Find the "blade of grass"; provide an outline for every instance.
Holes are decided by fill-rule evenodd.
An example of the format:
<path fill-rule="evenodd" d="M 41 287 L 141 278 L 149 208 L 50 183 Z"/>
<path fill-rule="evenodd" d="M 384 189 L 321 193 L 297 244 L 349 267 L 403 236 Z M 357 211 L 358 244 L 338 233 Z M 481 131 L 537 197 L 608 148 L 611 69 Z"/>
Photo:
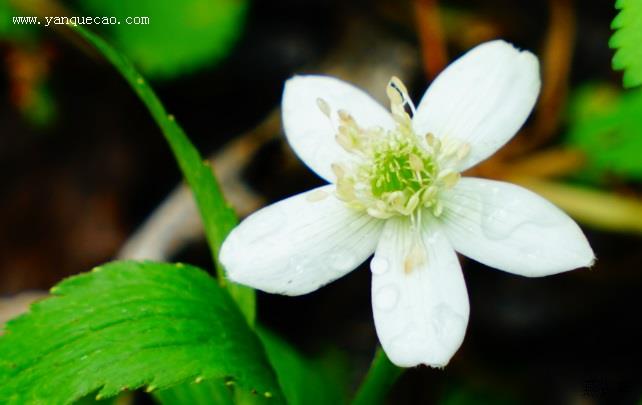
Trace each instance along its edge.
<path fill-rule="evenodd" d="M 217 259 L 218 253 L 225 237 L 238 222 L 236 215 L 230 206 L 226 203 L 209 163 L 203 160 L 200 154 L 172 115 L 168 114 L 163 105 L 151 87 L 138 72 L 130 61 L 101 38 L 80 26 L 69 26 L 76 32 L 99 51 L 119 72 L 135 92 L 147 108 L 161 130 L 173 153 L 183 175 L 191 189 L 202 219 L 206 236 L 217 270 L 219 282 L 226 287 L 239 306 L 249 323 L 253 325 L 255 317 L 255 294 L 253 290 L 230 282 L 225 279 L 225 273 L 220 263 Z"/>

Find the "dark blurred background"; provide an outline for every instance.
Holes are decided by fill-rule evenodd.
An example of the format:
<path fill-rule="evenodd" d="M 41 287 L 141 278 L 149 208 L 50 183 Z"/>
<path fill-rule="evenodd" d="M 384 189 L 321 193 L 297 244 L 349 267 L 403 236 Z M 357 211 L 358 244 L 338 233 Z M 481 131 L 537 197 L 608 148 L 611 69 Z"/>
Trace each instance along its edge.
<path fill-rule="evenodd" d="M 1 0 L 0 10 L 11 8 L 25 15 L 86 15 L 99 12 L 105 15 L 148 15 L 182 20 L 145 38 L 141 32 L 102 27 L 95 29 L 125 51 L 143 69 L 162 99 L 203 154 L 213 153 L 263 126 L 269 134 L 260 141 L 245 164 L 233 168 L 264 204 L 322 183 L 293 157 L 281 140 L 279 125 L 265 125 L 279 105 L 283 81 L 297 72 L 335 72 L 374 91 L 383 90 L 387 78 L 380 79 L 378 69 L 400 74 L 416 98 L 445 63 L 481 41 L 501 37 L 542 57 L 544 89 L 537 112 L 505 154 L 486 163 L 475 173 L 503 179 L 512 169 L 533 179 L 589 190 L 634 204 L 631 223 L 642 220 L 639 171 L 621 169 L 621 159 L 642 159 L 642 103 L 620 89 L 621 74 L 611 70 L 610 23 L 616 14 L 612 1 L 393 1 L 285 0 L 244 2 L 236 0 L 218 10 L 217 1 L 141 2 L 142 9 L 113 7 L 104 1 L 70 2 Z M 61 28 L 0 27 L 0 293 L 5 312 L 21 292 L 46 290 L 62 279 L 114 258 L 133 233 L 180 182 L 180 175 L 169 149 L 146 110 L 115 70 Z M 581 221 L 598 258 L 596 267 L 539 279 L 519 278 L 462 258 L 471 304 L 470 324 L 464 344 L 444 371 L 421 367 L 407 371 L 389 395 L 390 404 L 438 403 L 443 404 L 635 404 L 642 398 L 640 298 L 642 282 L 642 229 L 622 220 L 615 224 L 573 206 L 593 203 L 579 195 L 565 204 L 555 201 Z M 377 342 L 370 308 L 370 274 L 365 265 L 350 275 L 308 296 L 293 298 L 259 293 L 259 319 L 312 357 L 336 347 L 350 363 L 352 385 L 356 385 L 367 368 Z M 641 106 L 635 123 L 596 134 L 591 119 L 612 115 L 626 102 Z M 211 268 L 208 250 L 202 238 L 183 244 L 172 259 Z M 202 15 L 210 15 L 220 31 L 197 31 L 189 13 L 164 16 L 162 9 L 185 6 L 196 2 Z M 623 153 L 604 163 L 600 136 L 625 131 Z M 171 37 L 191 45 L 191 34 L 209 43 L 191 53 L 173 45 Z M 159 55 L 148 56 L 139 49 L 158 49 Z"/>

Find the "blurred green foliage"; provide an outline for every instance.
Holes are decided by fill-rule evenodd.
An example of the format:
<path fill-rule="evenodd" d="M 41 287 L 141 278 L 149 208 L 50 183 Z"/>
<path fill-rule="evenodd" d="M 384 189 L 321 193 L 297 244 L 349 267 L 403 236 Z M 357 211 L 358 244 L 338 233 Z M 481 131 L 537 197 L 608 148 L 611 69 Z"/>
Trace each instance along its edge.
<path fill-rule="evenodd" d="M 4 39 L 19 40 L 33 38 L 37 33 L 37 26 L 29 25 L 23 25 L 13 24 L 12 19 L 13 16 L 19 16 L 23 14 L 16 10 L 12 4 L 10 4 L 9 0 L 0 0 L 0 40 Z"/>
<path fill-rule="evenodd" d="M 47 83 L 40 83 L 32 89 L 32 101 L 27 105 L 23 106 L 22 112 L 26 119 L 36 127 L 44 127 L 52 123 L 56 117 L 57 110 L 57 106 Z"/>
<path fill-rule="evenodd" d="M 609 42 L 610 47 L 617 49 L 612 62 L 614 70 L 624 70 L 623 83 L 625 87 L 634 87 L 642 84 L 642 1 L 638 0 L 616 0 L 616 8 L 621 11 L 612 22 L 611 27 L 616 30 Z"/>
<path fill-rule="evenodd" d="M 148 78 L 167 79 L 185 73 L 189 73 L 205 65 L 218 61 L 228 53 L 243 29 L 248 4 L 246 0 L 140 0 L 132 1 L 100 0 L 83 0 L 78 3 L 79 15 L 116 16 L 121 24 L 103 27 L 109 42 L 129 56 Z M 149 24 L 145 25 L 126 24 L 126 17 L 149 17 Z"/>
<path fill-rule="evenodd" d="M 293 347 L 279 337 L 264 329 L 260 329 L 259 335 L 263 343 L 270 361 L 274 368 L 288 404 L 293 405 L 313 405 L 334 404 L 338 405 L 347 403 L 349 372 L 345 360 L 339 352 L 328 352 L 318 359 L 308 359 L 299 354 Z"/>
<path fill-rule="evenodd" d="M 571 97 L 568 119 L 569 128 L 566 140 L 568 144 L 585 152 L 587 159 L 586 166 L 580 175 L 582 179 L 595 183 L 600 183 L 608 176 L 616 176 L 626 180 L 642 181 L 642 90 L 621 91 L 605 84 L 590 84 L 578 88 Z"/>
<path fill-rule="evenodd" d="M 469 405 L 473 404 L 478 405 L 517 405 L 523 402 L 513 399 L 510 394 L 502 390 L 498 387 L 473 387 L 463 382 L 458 385 L 451 387 L 440 399 L 438 405 Z"/>

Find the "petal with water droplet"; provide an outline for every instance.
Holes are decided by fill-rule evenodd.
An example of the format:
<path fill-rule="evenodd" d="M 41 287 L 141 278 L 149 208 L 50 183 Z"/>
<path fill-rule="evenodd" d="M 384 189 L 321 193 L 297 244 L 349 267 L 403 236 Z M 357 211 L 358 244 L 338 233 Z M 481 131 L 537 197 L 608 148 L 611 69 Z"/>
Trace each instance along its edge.
<path fill-rule="evenodd" d="M 225 241 L 221 249 L 220 259 L 232 281 L 268 292 L 290 295 L 299 295 L 313 291 L 353 270 L 370 256 L 374 250 L 382 227 L 382 222 L 364 213 L 357 212 L 347 207 L 333 195 L 334 186 L 330 185 L 314 189 L 278 202 L 262 209 L 251 215 L 232 231 Z M 321 191 L 329 195 L 322 200 L 310 199 L 310 195 Z"/>
<path fill-rule="evenodd" d="M 526 120 L 535 104 L 540 88 L 539 62 L 533 54 L 527 51 L 521 51 L 505 41 L 496 40 L 481 44 L 469 51 L 446 68 L 434 81 L 424 95 L 413 118 L 413 127 L 420 136 L 432 133 L 441 138 L 454 138 L 469 144 L 471 148 L 469 153 L 462 165 L 462 170 L 472 166 L 491 155 L 513 137 Z"/>
<path fill-rule="evenodd" d="M 583 267 L 591 266 L 594 260 L 594 254 L 586 238 L 577 224 L 556 206 L 534 193 L 519 186 L 504 182 L 473 178 L 462 178 L 455 187 L 442 195 L 444 207 L 444 211 L 440 219 L 451 243 L 457 251 L 475 260 L 494 268 L 529 277 L 544 276 Z"/>
<path fill-rule="evenodd" d="M 408 220 L 403 218 L 393 218 L 386 222 L 373 260 L 385 259 L 388 268 L 383 273 L 373 269 L 372 292 L 372 304 L 377 334 L 384 350 L 392 362 L 404 368 L 424 364 L 436 367 L 444 367 L 460 346 L 464 337 L 469 315 L 469 306 L 465 283 L 456 254 L 434 221 L 419 233 L 412 229 Z"/>
<path fill-rule="evenodd" d="M 321 177 L 330 182 L 335 182 L 335 176 L 330 165 L 337 162 L 348 161 L 352 158 L 335 140 L 337 132 L 336 123 L 338 111 L 343 110 L 350 114 L 361 128 L 379 127 L 387 129 L 394 129 L 394 122 L 389 112 L 365 92 L 350 84 L 333 77 L 310 75 L 308 76 L 296 76 L 286 81 L 282 102 L 282 116 L 285 132 L 289 143 L 301 160 Z"/>

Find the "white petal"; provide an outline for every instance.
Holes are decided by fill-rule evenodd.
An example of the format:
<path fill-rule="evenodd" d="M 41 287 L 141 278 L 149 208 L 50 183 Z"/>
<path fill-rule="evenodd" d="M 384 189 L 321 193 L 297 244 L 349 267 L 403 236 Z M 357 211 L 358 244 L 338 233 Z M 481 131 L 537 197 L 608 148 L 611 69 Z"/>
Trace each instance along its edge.
<path fill-rule="evenodd" d="M 440 138 L 451 138 L 460 140 L 469 144 L 471 148 L 470 154 L 462 166 L 462 170 L 472 166 L 491 155 L 508 141 L 521 127 L 529 115 L 536 101 L 540 88 L 539 62 L 532 53 L 518 50 L 504 41 L 496 40 L 477 46 L 447 67 L 435 80 L 427 90 L 418 107 L 413 119 L 413 125 L 416 132 L 421 135 L 431 133 Z"/>
<path fill-rule="evenodd" d="M 594 260 L 594 254 L 585 236 L 576 223 L 556 206 L 534 193 L 521 187 L 505 182 L 474 178 L 462 178 L 454 188 L 442 195 L 444 210 L 441 217 L 444 228 L 452 244 L 457 251 L 475 260 L 492 267 L 520 275 L 531 277 L 544 276 L 583 267 L 591 266 Z"/>
<path fill-rule="evenodd" d="M 366 128 L 378 126 L 387 129 L 395 128 L 389 112 L 366 93 L 352 85 L 332 77 L 322 76 L 296 76 L 286 81 L 282 102 L 282 115 L 285 132 L 290 145 L 303 162 L 320 176 L 331 183 L 335 180 L 331 167 L 332 163 L 349 160 L 350 156 L 335 140 L 336 133 L 337 111 L 344 110 L 353 116 L 359 126 Z M 319 106 L 319 99 L 323 100 L 330 107 L 332 120 L 323 113 Z"/>
<path fill-rule="evenodd" d="M 298 295 L 313 291 L 351 271 L 368 258 L 373 252 L 382 228 L 382 223 L 366 214 L 358 213 L 348 208 L 334 196 L 334 186 L 328 185 L 286 199 L 262 209 L 251 215 L 232 231 L 222 246 L 220 259 L 232 281 L 271 293 Z"/>
<path fill-rule="evenodd" d="M 372 288 L 372 300 L 374 317 L 377 333 L 383 349 L 394 364 L 405 368 L 421 364 L 437 367 L 445 366 L 460 346 L 463 340 L 468 321 L 469 307 L 465 283 L 457 257 L 445 236 L 439 229 L 436 221 L 428 225 L 422 235 L 417 235 L 406 219 L 389 219 L 386 224 L 371 265 L 373 275 Z"/>

